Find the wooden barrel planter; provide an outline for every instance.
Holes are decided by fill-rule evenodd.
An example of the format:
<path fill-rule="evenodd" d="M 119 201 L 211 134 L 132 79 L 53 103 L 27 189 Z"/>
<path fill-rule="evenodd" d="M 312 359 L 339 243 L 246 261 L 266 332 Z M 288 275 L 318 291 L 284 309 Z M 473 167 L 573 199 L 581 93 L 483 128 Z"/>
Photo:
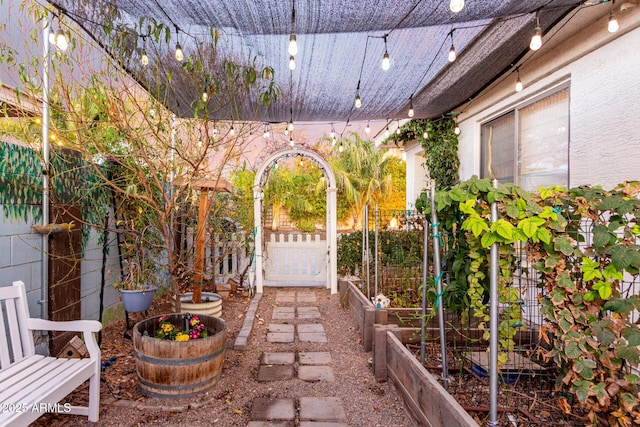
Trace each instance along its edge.
<path fill-rule="evenodd" d="M 225 321 L 216 317 L 204 315 L 199 315 L 201 322 L 206 326 L 209 337 L 185 341 L 174 341 L 154 338 L 158 328 L 158 316 L 141 321 L 134 326 L 133 333 L 134 351 L 139 388 L 144 395 L 159 398 L 186 398 L 208 391 L 217 383 L 222 369 L 227 337 L 227 326 Z M 182 314 L 168 314 L 170 321 L 175 325 L 181 325 L 185 322 Z"/>
<path fill-rule="evenodd" d="M 193 294 L 191 291 L 180 295 L 181 308 L 181 312 L 201 315 L 202 314 L 216 317 L 220 317 L 222 314 L 222 298 L 219 294 L 211 292 L 202 292 L 202 301 L 199 303 L 192 303 Z M 175 302 L 172 298 L 172 308 L 175 312 Z"/>

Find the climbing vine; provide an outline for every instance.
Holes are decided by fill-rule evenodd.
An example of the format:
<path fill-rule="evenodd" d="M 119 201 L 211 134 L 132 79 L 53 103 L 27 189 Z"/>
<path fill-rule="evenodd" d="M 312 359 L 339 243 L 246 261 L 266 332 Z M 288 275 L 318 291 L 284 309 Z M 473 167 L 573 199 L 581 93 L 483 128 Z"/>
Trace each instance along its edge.
<path fill-rule="evenodd" d="M 434 180 L 437 189 L 442 190 L 450 188 L 459 182 L 459 173 L 458 140 L 454 131 L 455 123 L 452 119 L 444 119 L 434 120 L 420 119 L 411 121 L 400 128 L 400 134 L 393 135 L 390 139 L 398 143 L 405 143 L 415 140 L 423 147 L 425 155 L 425 164 L 430 178 Z"/>
<path fill-rule="evenodd" d="M 637 280 L 640 267 L 640 201 L 637 197 L 640 187 L 639 182 L 625 183 L 610 191 L 584 186 L 568 190 L 558 187 L 543 188 L 536 194 L 531 194 L 512 184 L 493 186 L 487 181 L 475 177 L 449 190 L 437 193 L 436 204 L 443 227 L 449 234 L 447 251 L 454 254 L 453 279 L 457 286 L 466 280 L 466 313 L 477 318 L 487 337 L 490 246 L 495 243 L 500 245 L 499 270 L 499 301 L 503 309 L 499 327 L 499 343 L 504 350 L 512 349 L 515 332 L 522 326 L 522 291 L 513 285 L 513 273 L 517 265 L 514 248 L 524 248 L 527 262 L 541 277 L 539 300 L 545 323 L 540 330 L 540 336 L 546 347 L 539 349 L 539 357 L 556 365 L 558 370 L 556 386 L 559 391 L 559 405 L 567 414 L 572 411 L 569 395 L 587 411 L 592 422 L 598 415 L 606 416 L 611 425 L 629 426 L 640 424 L 639 383 L 637 369 L 640 362 L 640 331 L 634 321 L 640 308 L 640 298 L 629 284 Z M 491 202 L 498 203 L 499 220 L 491 222 Z M 498 358 L 504 362 L 505 353 Z"/>

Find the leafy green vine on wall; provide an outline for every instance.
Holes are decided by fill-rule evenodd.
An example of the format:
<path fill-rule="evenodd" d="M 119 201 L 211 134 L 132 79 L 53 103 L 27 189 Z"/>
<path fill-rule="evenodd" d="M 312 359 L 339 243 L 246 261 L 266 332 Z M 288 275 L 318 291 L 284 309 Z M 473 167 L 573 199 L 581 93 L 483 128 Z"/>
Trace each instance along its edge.
<path fill-rule="evenodd" d="M 0 201 L 5 219 L 40 222 L 42 218 L 42 199 L 43 187 L 41 154 L 28 147 L 0 141 Z M 99 179 L 88 164 L 70 150 L 52 149 L 51 154 L 50 168 L 51 198 L 61 204 L 81 206 L 84 221 L 90 224 L 101 224 L 106 211 L 111 205 L 111 195 L 107 188 L 99 185 Z M 82 226 L 82 247 L 85 247 L 89 237 L 90 227 Z"/>
<path fill-rule="evenodd" d="M 437 190 L 442 190 L 450 188 L 459 182 L 459 169 L 460 163 L 458 155 L 458 140 L 454 131 L 456 122 L 450 118 L 433 120 L 427 119 L 412 120 L 400 128 L 400 134 L 395 134 L 389 138 L 397 143 L 405 143 L 415 140 L 424 148 L 425 164 L 430 178 L 434 180 Z M 425 131 L 428 138 L 425 138 Z"/>
<path fill-rule="evenodd" d="M 634 321 L 640 306 L 640 297 L 630 284 L 637 283 L 640 269 L 640 201 L 637 197 L 640 190 L 639 182 L 625 183 L 610 191 L 584 186 L 568 190 L 558 187 L 542 188 L 538 194 L 529 193 L 511 183 L 493 188 L 488 180 L 474 177 L 447 191 L 437 192 L 436 201 L 440 222 L 449 235 L 447 251 L 455 254 L 451 277 L 458 288 L 465 280 L 467 287 L 467 312 L 480 320 L 480 327 L 486 330 L 489 319 L 488 306 L 490 248 L 495 242 L 500 245 L 498 293 L 503 310 L 499 326 L 499 341 L 503 349 L 511 349 L 516 331 L 523 326 L 521 290 L 513 285 L 513 272 L 518 265 L 514 248 L 523 247 L 527 264 L 540 275 L 540 312 L 546 321 L 540 330 L 541 339 L 548 347 L 538 350 L 542 358 L 555 364 L 558 370 L 556 386 L 559 391 L 558 405 L 568 414 L 573 410 L 567 396 L 572 395 L 593 422 L 597 415 L 606 416 L 610 425 L 628 426 L 640 424 L 640 378 L 634 370 L 640 363 L 640 331 Z M 491 204 L 494 200 L 498 204 L 499 220 L 491 223 Z M 506 353 L 499 358 L 504 361 Z"/>

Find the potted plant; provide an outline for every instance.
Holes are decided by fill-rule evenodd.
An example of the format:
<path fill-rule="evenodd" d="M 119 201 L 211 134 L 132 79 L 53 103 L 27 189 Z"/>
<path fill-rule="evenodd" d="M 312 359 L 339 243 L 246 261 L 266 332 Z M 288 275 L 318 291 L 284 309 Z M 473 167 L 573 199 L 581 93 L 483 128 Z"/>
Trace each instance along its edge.
<path fill-rule="evenodd" d="M 134 260 L 130 259 L 126 261 L 127 263 L 127 275 L 123 280 L 113 283 L 113 286 L 120 291 L 120 294 L 125 311 L 130 312 L 139 312 L 148 310 L 152 302 L 157 289 L 151 281 L 147 281 L 142 275 L 142 270 L 139 263 Z"/>
<path fill-rule="evenodd" d="M 147 396 L 161 398 L 184 398 L 193 396 L 211 389 L 217 382 L 221 374 L 227 338 L 227 326 L 225 321 L 216 317 L 204 315 L 193 315 L 188 313 L 162 315 L 143 320 L 135 325 L 133 331 L 133 341 L 137 375 L 141 392 Z"/>

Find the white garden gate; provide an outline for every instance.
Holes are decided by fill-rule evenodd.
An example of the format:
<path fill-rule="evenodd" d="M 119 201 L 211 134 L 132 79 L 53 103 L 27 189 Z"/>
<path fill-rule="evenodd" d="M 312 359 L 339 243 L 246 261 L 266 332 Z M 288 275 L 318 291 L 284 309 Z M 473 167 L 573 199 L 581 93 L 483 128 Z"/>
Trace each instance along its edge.
<path fill-rule="evenodd" d="M 283 284 L 292 285 L 326 284 L 327 279 L 327 242 L 320 239 L 320 235 L 294 233 L 282 234 L 271 234 L 270 239 L 267 243 L 264 259 L 265 282 L 277 282 L 279 286 Z"/>

